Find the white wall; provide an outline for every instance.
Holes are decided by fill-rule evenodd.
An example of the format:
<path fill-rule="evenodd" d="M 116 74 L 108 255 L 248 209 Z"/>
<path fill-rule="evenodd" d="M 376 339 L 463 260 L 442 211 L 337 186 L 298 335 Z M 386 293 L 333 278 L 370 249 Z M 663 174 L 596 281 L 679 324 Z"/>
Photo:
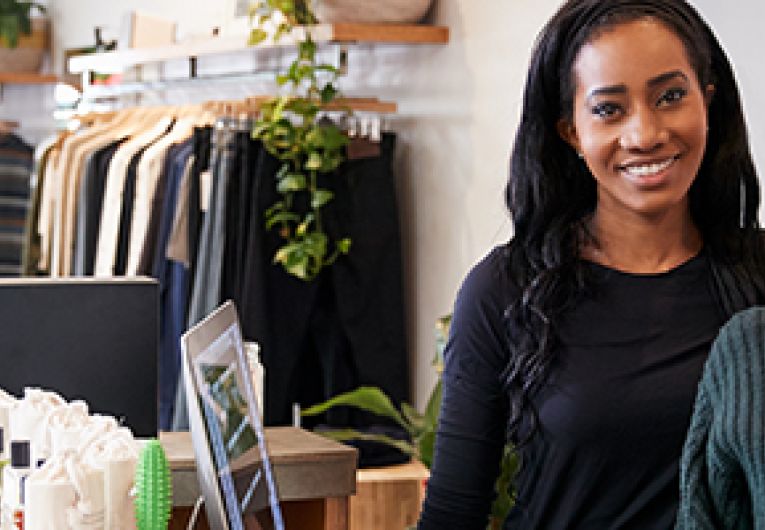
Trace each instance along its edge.
<path fill-rule="evenodd" d="M 507 172 L 509 149 L 518 118 L 523 80 L 534 35 L 560 2 L 556 0 L 516 0 L 509 2 L 490 0 L 439 0 L 431 16 L 432 22 L 450 27 L 452 41 L 446 46 L 400 47 L 361 47 L 351 53 L 348 78 L 343 80 L 343 88 L 349 95 L 373 95 L 398 102 L 400 111 L 390 122 L 399 137 L 396 167 L 398 178 L 406 273 L 407 313 L 412 358 L 413 396 L 419 405 L 424 404 L 436 378 L 430 364 L 434 350 L 433 328 L 436 317 L 449 312 L 458 286 L 466 271 L 493 246 L 509 238 L 510 226 L 503 202 L 503 189 Z M 196 2 L 185 0 L 51 0 L 51 12 L 54 22 L 55 64 L 59 66 L 61 49 L 90 44 L 93 25 L 105 26 L 107 35 L 116 35 L 124 12 L 134 9 L 177 20 L 180 35 L 208 34 L 212 26 L 220 26 L 223 32 L 241 32 L 243 21 L 233 19 L 235 0 Z"/>
<path fill-rule="evenodd" d="M 392 127 L 399 135 L 397 167 L 406 268 L 407 305 L 412 359 L 413 391 L 417 403 L 423 405 L 436 377 L 430 365 L 434 349 L 433 324 L 437 317 L 449 311 L 461 279 L 472 264 L 496 244 L 506 240 L 512 231 L 503 204 L 503 188 L 507 172 L 509 150 L 518 119 L 522 89 L 530 48 L 537 31 L 558 6 L 560 0 L 438 0 L 431 21 L 451 28 L 451 43 L 445 46 L 371 48 L 365 45 L 351 52 L 349 77 L 343 81 L 343 88 L 350 95 L 372 95 L 399 102 L 400 113 L 392 120 Z M 233 19 L 235 0 L 212 1 L 164 0 L 51 0 L 56 50 L 90 44 L 93 26 L 104 25 L 109 33 L 116 35 L 123 13 L 134 8 L 178 21 L 180 35 L 207 34 L 214 25 L 222 28 L 223 33 L 242 31 L 245 21 Z M 765 70 L 760 65 L 756 39 L 765 8 L 759 0 L 720 1 L 698 0 L 694 2 L 710 20 L 737 64 L 758 161 L 765 155 L 765 124 L 757 117 L 765 115 L 765 96 L 760 88 L 765 80 Z"/>
<path fill-rule="evenodd" d="M 715 32 L 733 64 L 742 95 L 747 123 L 756 166 L 760 173 L 761 181 L 765 179 L 765 106 L 765 69 L 762 62 L 762 22 L 765 18 L 765 3 L 760 0 L 738 0 L 734 2 L 722 2 L 718 0 L 692 0 L 692 2 L 707 20 Z M 760 207 L 760 219 L 765 219 L 765 199 Z"/>

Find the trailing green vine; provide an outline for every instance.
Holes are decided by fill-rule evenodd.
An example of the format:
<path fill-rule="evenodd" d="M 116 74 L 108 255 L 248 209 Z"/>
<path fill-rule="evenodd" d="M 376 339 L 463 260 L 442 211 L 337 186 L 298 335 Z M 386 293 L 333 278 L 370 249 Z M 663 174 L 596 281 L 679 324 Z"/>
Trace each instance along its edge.
<path fill-rule="evenodd" d="M 261 106 L 260 116 L 253 129 L 253 137 L 262 140 L 266 149 L 284 163 L 277 174 L 277 190 L 282 198 L 265 212 L 266 230 L 277 230 L 284 243 L 276 252 L 273 262 L 281 264 L 288 273 L 304 280 L 313 280 L 324 267 L 331 265 L 340 255 L 349 253 L 351 243 L 349 238 L 330 239 L 324 229 L 321 210 L 333 199 L 333 192 L 320 186 L 319 176 L 333 172 L 345 160 L 344 149 L 348 142 L 347 136 L 335 125 L 318 121 L 317 117 L 322 107 L 336 99 L 338 92 L 336 84 L 340 72 L 335 66 L 318 62 L 316 44 L 311 38 L 310 32 L 306 30 L 304 39 L 298 43 L 298 55 L 286 71 L 278 74 L 275 81 L 289 90 L 287 94 L 270 99 Z M 273 39 L 277 40 L 291 33 L 296 25 L 313 24 L 315 20 L 306 1 L 296 0 L 259 0 L 250 12 L 254 27 L 250 36 L 250 44 L 255 45 L 270 38 L 266 28 L 269 23 L 274 27 Z M 280 21 L 277 12 L 283 15 Z"/>

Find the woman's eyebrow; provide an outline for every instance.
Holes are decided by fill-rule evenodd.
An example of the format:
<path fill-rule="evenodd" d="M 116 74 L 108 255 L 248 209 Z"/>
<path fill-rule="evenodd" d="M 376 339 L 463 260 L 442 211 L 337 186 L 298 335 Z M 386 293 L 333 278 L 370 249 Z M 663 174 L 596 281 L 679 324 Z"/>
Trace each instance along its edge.
<path fill-rule="evenodd" d="M 659 75 L 648 80 L 647 84 L 649 87 L 653 87 L 675 79 L 679 78 L 687 82 L 689 81 L 687 75 L 682 72 L 678 70 L 674 70 Z"/>
<path fill-rule="evenodd" d="M 586 97 L 587 102 L 595 96 L 606 95 L 614 95 L 625 94 L 627 91 L 627 87 L 623 83 L 618 85 L 614 85 L 601 87 L 597 87 L 589 91 Z"/>
<path fill-rule="evenodd" d="M 586 97 L 586 101 L 598 95 L 616 95 L 625 94 L 627 91 L 627 86 L 624 84 L 618 84 L 609 86 L 597 87 L 589 91 Z M 663 73 L 649 79 L 646 84 L 651 88 L 677 78 L 681 79 L 688 82 L 688 76 L 679 70 L 674 70 Z"/>

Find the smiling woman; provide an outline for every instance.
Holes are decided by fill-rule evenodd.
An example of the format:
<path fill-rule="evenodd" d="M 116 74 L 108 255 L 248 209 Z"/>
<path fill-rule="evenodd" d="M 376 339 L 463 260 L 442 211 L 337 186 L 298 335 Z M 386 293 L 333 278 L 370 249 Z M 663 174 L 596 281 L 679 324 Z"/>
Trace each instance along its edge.
<path fill-rule="evenodd" d="M 723 323 L 738 311 L 765 301 L 765 251 L 756 216 L 759 203 L 758 179 L 752 162 L 738 90 L 729 61 L 709 27 L 685 0 L 567 0 L 541 32 L 533 52 L 525 90 L 523 112 L 513 148 L 507 200 L 516 231 L 512 241 L 494 250 L 469 273 L 457 298 L 443 377 L 443 400 L 435 456 L 419 530 L 484 529 L 502 449 L 507 439 L 515 444 L 522 462 L 516 485 L 517 503 L 505 522 L 504 529 L 673 529 L 680 496 L 679 465 L 699 381 L 711 344 Z"/>

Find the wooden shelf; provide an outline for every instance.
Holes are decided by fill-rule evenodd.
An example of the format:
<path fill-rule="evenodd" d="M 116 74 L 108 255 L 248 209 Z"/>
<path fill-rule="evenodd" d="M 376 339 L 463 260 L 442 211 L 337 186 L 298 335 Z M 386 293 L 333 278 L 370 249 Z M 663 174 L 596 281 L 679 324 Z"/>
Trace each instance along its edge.
<path fill-rule="evenodd" d="M 396 43 L 409 44 L 445 44 L 449 42 L 449 29 L 443 26 L 415 25 L 371 24 L 332 24 L 333 34 L 332 42 Z"/>
<path fill-rule="evenodd" d="M 76 56 L 69 59 L 69 71 L 73 73 L 92 71 L 115 73 L 136 65 L 226 53 L 234 53 L 262 48 L 291 46 L 304 38 L 307 31 L 315 42 L 340 44 L 349 43 L 424 44 L 446 44 L 449 39 L 449 31 L 447 27 L 422 25 L 355 24 L 324 24 L 297 28 L 289 35 L 284 37 L 277 43 L 268 42 L 248 47 L 246 35 L 234 37 L 219 37 L 153 48 L 141 48 Z"/>
<path fill-rule="evenodd" d="M 47 74 L 12 72 L 0 72 L 0 84 L 50 84 L 57 83 L 60 79 L 55 75 L 51 74 Z"/>

